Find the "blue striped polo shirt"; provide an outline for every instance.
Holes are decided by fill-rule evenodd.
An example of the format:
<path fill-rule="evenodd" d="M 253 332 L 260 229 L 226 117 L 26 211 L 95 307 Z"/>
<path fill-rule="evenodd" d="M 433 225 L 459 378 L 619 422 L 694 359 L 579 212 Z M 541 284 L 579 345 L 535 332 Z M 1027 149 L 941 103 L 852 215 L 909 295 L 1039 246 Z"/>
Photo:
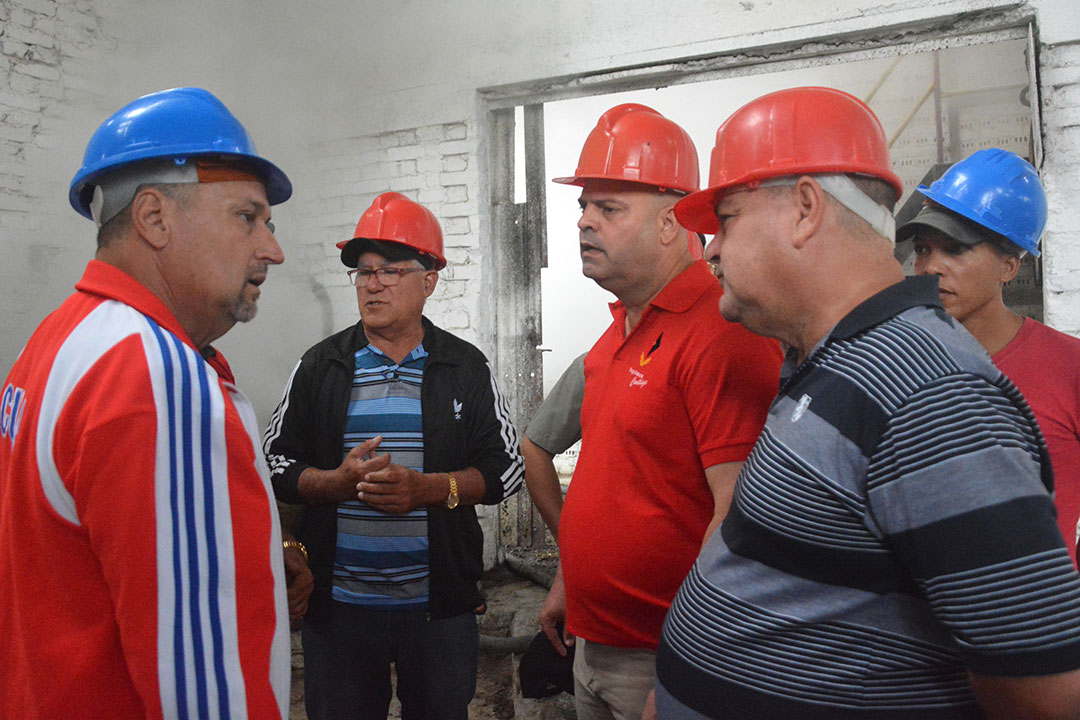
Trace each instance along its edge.
<path fill-rule="evenodd" d="M 421 507 L 403 515 L 390 514 L 355 500 L 339 504 L 332 598 L 339 601 L 383 610 L 422 609 L 427 607 L 429 574 L 427 508 Z M 423 472 L 423 442 L 421 388 L 427 355 L 422 343 L 397 364 L 370 344 L 355 353 L 354 374 L 344 433 L 343 457 L 355 446 L 376 436 L 384 438 L 375 454 L 390 453 L 393 463 Z"/>

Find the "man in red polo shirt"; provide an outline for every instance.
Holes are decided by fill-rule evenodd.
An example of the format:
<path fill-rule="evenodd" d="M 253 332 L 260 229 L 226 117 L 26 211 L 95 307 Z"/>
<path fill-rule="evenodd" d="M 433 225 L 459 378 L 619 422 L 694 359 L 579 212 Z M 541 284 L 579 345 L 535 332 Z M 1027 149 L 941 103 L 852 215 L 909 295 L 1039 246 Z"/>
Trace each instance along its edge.
<path fill-rule="evenodd" d="M 610 306 L 615 320 L 586 356 L 581 452 L 560 519 L 560 570 L 539 617 L 543 628 L 560 653 L 577 638 L 574 671 L 578 718 L 639 717 L 653 683 L 655 652 L 666 610 L 704 541 L 726 513 L 735 480 L 764 423 L 769 403 L 777 391 L 781 354 L 778 345 L 723 319 L 717 306 L 723 291 L 704 261 L 693 261 L 672 207 L 683 196 L 698 189 L 698 158 L 692 141 L 681 127 L 646 106 L 626 103 L 606 111 L 586 140 L 575 175 L 554 181 L 581 186 L 580 249 L 584 273 L 619 299 Z M 565 619 L 562 637 L 555 626 Z"/>

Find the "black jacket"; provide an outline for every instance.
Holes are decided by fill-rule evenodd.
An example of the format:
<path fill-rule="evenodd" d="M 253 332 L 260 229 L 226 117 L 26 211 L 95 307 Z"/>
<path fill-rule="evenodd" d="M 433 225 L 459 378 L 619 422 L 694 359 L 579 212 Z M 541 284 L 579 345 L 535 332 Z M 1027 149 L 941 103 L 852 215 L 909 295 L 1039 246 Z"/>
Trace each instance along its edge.
<path fill-rule="evenodd" d="M 423 345 L 428 354 L 421 389 L 425 472 L 449 472 L 473 466 L 483 474 L 486 487 L 481 504 L 495 504 L 519 489 L 523 478 L 523 462 L 519 452 L 519 435 L 510 421 L 509 408 L 499 392 L 488 361 L 476 347 L 437 327 L 425 318 Z M 353 327 L 328 337 L 305 352 L 289 380 L 283 398 L 271 419 L 263 440 L 275 494 L 283 503 L 304 504 L 297 487 L 300 474 L 307 468 L 334 469 L 343 460 L 343 433 L 353 376 L 355 352 L 369 344 L 360 322 Z M 428 507 L 430 616 L 448 617 L 472 610 L 484 602 L 476 586 L 483 569 L 483 534 L 472 506 L 460 506 L 453 510 L 437 505 Z M 303 505 L 294 533 L 308 549 L 315 585 L 306 618 L 311 622 L 320 622 L 329 610 L 336 539 L 337 504 Z"/>

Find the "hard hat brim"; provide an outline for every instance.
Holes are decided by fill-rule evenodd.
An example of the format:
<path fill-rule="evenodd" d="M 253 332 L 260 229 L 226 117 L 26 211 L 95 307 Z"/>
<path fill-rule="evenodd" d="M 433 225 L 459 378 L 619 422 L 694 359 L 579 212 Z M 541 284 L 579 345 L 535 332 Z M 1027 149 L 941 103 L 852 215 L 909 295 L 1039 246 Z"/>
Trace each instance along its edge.
<path fill-rule="evenodd" d="M 697 188 L 688 189 L 664 185 L 633 179 L 603 175 L 579 175 L 566 177 L 552 178 L 551 182 L 561 184 L 583 187 L 585 183 L 591 181 L 615 183 L 621 183 L 661 192 L 673 192 L 685 194 L 695 192 Z"/>
<path fill-rule="evenodd" d="M 934 230 L 963 245 L 970 248 L 985 242 L 995 246 L 1007 253 L 1014 254 L 1020 253 L 1024 250 L 997 233 L 976 223 L 953 211 L 941 206 L 927 205 L 911 220 L 897 229 L 897 242 L 911 240 L 922 229 Z"/>
<path fill-rule="evenodd" d="M 719 229 L 719 222 L 715 213 L 716 204 L 726 188 L 709 188 L 692 193 L 678 201 L 674 207 L 676 218 L 683 227 L 692 231 L 709 234 L 716 234 Z"/>
<path fill-rule="evenodd" d="M 398 246 L 414 255 L 422 255 L 431 259 L 433 263 L 433 269 L 437 271 L 445 268 L 446 264 L 445 258 L 421 251 L 407 244 L 394 240 L 377 238 L 355 237 L 337 244 L 341 251 L 340 258 L 343 264 L 351 268 L 357 268 L 359 255 L 363 253 L 366 243 L 373 241 Z"/>

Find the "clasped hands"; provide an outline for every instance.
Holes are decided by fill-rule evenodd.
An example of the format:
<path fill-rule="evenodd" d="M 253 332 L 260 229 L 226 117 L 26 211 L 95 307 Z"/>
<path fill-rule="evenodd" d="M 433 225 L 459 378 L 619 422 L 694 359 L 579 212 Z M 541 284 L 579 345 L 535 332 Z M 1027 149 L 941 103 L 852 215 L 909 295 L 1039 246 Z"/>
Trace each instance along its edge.
<path fill-rule="evenodd" d="M 339 485 L 344 493 L 348 492 L 348 499 L 356 499 L 382 511 L 395 514 L 403 514 L 428 503 L 425 476 L 416 470 L 393 463 L 389 453 L 375 454 L 375 450 L 383 440 L 382 436 L 377 436 L 353 447 L 336 471 Z"/>

